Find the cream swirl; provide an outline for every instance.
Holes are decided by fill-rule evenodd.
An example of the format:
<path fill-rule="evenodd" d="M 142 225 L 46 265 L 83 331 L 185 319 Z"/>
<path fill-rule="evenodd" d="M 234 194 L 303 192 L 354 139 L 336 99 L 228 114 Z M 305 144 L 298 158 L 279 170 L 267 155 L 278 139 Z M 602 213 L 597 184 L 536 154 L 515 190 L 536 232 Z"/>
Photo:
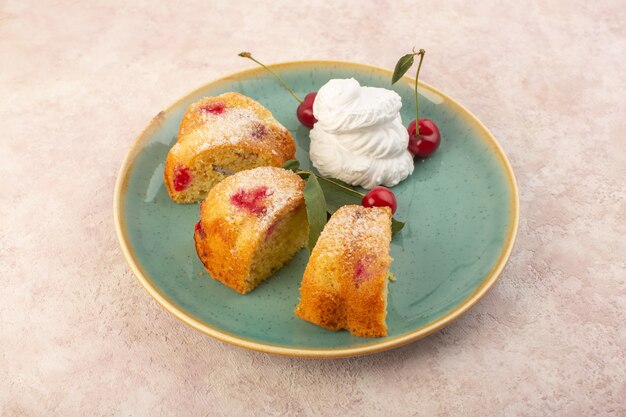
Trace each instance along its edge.
<path fill-rule="evenodd" d="M 407 148 L 408 142 L 408 133 L 402 122 L 399 112 L 402 105 L 400 96 L 395 92 L 383 88 L 363 87 L 354 79 L 333 79 L 320 88 L 314 101 L 313 112 L 317 120 L 310 134 L 310 157 L 313 164 L 322 175 L 337 178 L 350 184 L 370 188 L 377 185 L 394 186 L 411 174 L 414 168 L 413 158 Z"/>

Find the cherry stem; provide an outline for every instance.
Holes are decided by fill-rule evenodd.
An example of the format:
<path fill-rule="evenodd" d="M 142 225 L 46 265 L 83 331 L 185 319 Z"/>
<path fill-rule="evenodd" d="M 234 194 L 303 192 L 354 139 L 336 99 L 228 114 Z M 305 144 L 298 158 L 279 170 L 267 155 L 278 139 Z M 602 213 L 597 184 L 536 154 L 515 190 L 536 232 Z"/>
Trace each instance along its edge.
<path fill-rule="evenodd" d="M 300 104 L 302 101 L 296 94 L 285 82 L 281 77 L 268 67 L 254 58 L 250 52 L 242 52 L 238 54 L 241 57 L 247 58 L 253 61 L 262 67 L 273 75 L 283 86 Z"/>
<path fill-rule="evenodd" d="M 352 188 L 345 186 L 341 184 L 335 180 L 318 175 L 311 171 L 299 169 L 299 170 L 295 172 L 298 174 L 315 175 L 319 181 L 320 180 L 325 181 L 330 183 L 334 185 L 339 188 L 341 188 L 347 191 L 357 195 L 361 198 L 365 197 L 365 194 L 362 193 Z"/>
<path fill-rule="evenodd" d="M 425 49 L 421 49 L 417 52 L 413 51 L 414 55 L 419 55 L 419 60 L 415 80 L 415 87 L 414 85 L 415 93 L 416 113 L 416 117 L 415 121 L 416 125 L 416 136 L 420 135 L 419 134 L 419 125 L 418 120 L 419 122 L 418 99 L 418 80 L 421 67 L 422 63 L 425 53 Z"/>

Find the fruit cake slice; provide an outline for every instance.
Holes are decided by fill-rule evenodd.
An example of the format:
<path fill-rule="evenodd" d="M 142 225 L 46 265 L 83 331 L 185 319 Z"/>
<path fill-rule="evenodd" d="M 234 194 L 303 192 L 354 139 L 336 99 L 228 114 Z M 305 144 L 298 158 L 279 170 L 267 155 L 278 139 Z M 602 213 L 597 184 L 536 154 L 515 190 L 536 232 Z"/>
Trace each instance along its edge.
<path fill-rule="evenodd" d="M 386 316 L 388 269 L 392 261 L 390 256 L 391 224 L 392 213 L 390 207 L 366 207 L 349 205 L 342 207 L 334 213 L 326 225 L 319 238 L 306 267 L 300 289 L 301 294 L 300 302 L 295 311 L 296 315 L 302 319 L 332 330 L 346 329 L 355 336 L 368 337 L 379 337 L 387 335 Z"/>
<path fill-rule="evenodd" d="M 309 231 L 303 193 L 304 181 L 297 175 L 291 171 L 273 167 L 261 167 L 240 172 L 228 177 L 213 188 L 201 206 L 200 220 L 196 225 L 194 236 L 197 252 L 206 269 L 212 277 L 242 294 L 250 292 L 263 281 L 292 258 L 306 243 Z"/>
<path fill-rule="evenodd" d="M 284 162 L 295 158 L 295 143 L 289 131 L 278 122 L 266 108 L 253 99 L 236 92 L 231 92 L 213 97 L 206 97 L 192 104 L 186 112 L 181 122 L 176 143 L 168 153 L 164 173 L 164 180 L 171 198 L 178 203 L 190 203 L 204 199 L 212 187 L 227 176 L 236 172 L 261 166 L 281 166 Z"/>

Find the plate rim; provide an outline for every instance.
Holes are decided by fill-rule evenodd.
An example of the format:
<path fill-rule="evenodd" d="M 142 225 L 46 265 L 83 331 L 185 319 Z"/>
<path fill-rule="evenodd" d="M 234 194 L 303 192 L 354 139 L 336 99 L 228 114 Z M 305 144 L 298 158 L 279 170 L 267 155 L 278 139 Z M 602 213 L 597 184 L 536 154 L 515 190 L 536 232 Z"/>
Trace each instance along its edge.
<path fill-rule="evenodd" d="M 399 347 L 422 338 L 450 324 L 469 310 L 484 296 L 497 280 L 507 263 L 512 251 L 518 232 L 520 209 L 518 186 L 511 164 L 497 140 L 482 122 L 471 112 L 457 101 L 426 83 L 419 81 L 420 89 L 427 90 L 442 97 L 451 105 L 457 107 L 461 116 L 475 124 L 478 129 L 492 146 L 493 151 L 499 159 L 507 177 L 507 184 L 511 192 L 511 200 L 512 211 L 509 216 L 509 224 L 503 248 L 496 263 L 475 290 L 453 309 L 430 323 L 398 336 L 351 347 L 333 348 L 305 348 L 271 344 L 250 339 L 233 334 L 207 324 L 178 308 L 151 280 L 138 263 L 129 243 L 123 218 L 124 195 L 128 185 L 129 174 L 133 167 L 142 145 L 161 124 L 169 113 L 183 102 L 214 85 L 227 80 L 264 73 L 264 69 L 259 67 L 238 71 L 211 81 L 186 94 L 157 114 L 136 138 L 127 152 L 119 169 L 115 185 L 113 206 L 116 234 L 123 254 L 132 271 L 145 290 L 167 311 L 189 326 L 223 342 L 256 351 L 294 357 L 319 358 L 336 358 L 358 356 L 380 352 Z M 324 60 L 284 61 L 268 66 L 274 70 L 291 69 L 299 67 L 336 65 L 378 72 L 390 77 L 393 71 L 372 65 L 346 61 Z M 414 78 L 405 75 L 399 82 L 414 84 Z"/>

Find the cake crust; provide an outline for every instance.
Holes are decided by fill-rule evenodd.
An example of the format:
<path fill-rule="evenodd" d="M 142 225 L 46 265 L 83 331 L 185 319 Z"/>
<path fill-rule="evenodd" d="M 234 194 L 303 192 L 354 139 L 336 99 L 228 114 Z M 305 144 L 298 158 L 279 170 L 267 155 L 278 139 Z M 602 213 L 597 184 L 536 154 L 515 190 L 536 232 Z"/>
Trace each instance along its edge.
<path fill-rule="evenodd" d="M 262 167 L 240 172 L 227 178 L 212 189 L 200 208 L 200 221 L 196 226 L 194 237 L 197 253 L 205 268 L 212 277 L 240 293 L 245 294 L 251 291 L 285 263 L 299 250 L 305 245 L 308 234 L 308 226 L 303 194 L 304 182 L 300 177 L 291 171 L 273 167 Z"/>
<path fill-rule="evenodd" d="M 379 337 L 387 335 L 386 312 L 388 269 L 392 261 L 389 252 L 391 237 L 391 210 L 387 207 L 375 207 L 369 208 L 353 205 L 342 207 L 333 214 L 319 238 L 305 270 L 300 290 L 301 294 L 300 301 L 295 311 L 297 317 L 332 330 L 346 329 L 354 335 L 364 337 Z"/>
<path fill-rule="evenodd" d="M 181 121 L 176 142 L 167 155 L 164 172 L 164 181 L 171 199 L 179 203 L 188 203 L 202 200 L 216 183 L 232 173 L 261 166 L 281 166 L 284 162 L 295 158 L 295 143 L 289 131 L 272 116 L 271 112 L 259 103 L 251 98 L 236 92 L 229 92 L 213 97 L 206 97 L 190 105 Z M 180 174 L 182 169 L 184 176 L 182 182 Z M 203 184 L 195 184 L 196 179 Z"/>

